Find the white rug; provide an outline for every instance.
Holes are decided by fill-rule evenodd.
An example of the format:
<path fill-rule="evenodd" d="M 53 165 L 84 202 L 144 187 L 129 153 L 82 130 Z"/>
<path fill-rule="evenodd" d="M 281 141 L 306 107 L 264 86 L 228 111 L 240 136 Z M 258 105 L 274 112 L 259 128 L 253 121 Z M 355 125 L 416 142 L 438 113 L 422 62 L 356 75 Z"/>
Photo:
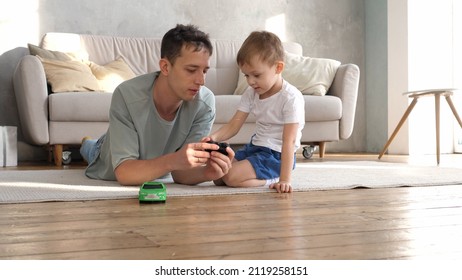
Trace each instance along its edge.
<path fill-rule="evenodd" d="M 372 188 L 378 188 L 412 186 L 451 185 L 462 184 L 462 169 L 457 168 L 414 166 L 374 161 L 338 161 L 336 162 L 316 162 L 298 163 L 293 175 L 293 182 L 294 191 L 310 191 L 321 190 L 350 189 L 359 187 Z M 0 203 L 21 203 L 28 202 L 61 201 L 137 198 L 139 187 L 125 187 L 113 182 L 88 179 L 84 174 L 84 170 L 64 170 L 26 171 L 0 170 Z M 193 186 L 167 183 L 167 197 L 180 196 L 209 195 L 273 192 L 266 187 L 248 188 L 233 188 L 216 186 L 211 182 Z"/>

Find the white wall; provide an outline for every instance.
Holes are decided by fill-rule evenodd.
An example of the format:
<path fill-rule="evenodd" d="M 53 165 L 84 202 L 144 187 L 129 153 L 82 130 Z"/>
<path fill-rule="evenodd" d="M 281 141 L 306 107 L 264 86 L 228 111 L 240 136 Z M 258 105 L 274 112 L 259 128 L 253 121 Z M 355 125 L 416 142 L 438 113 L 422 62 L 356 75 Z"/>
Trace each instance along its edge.
<path fill-rule="evenodd" d="M 39 0 L 16 0 L 14 1 L 2 1 L 0 9 L 0 34 L 2 39 L 0 41 L 0 54 L 17 47 L 26 45 L 30 40 L 37 41 L 39 34 Z"/>
<path fill-rule="evenodd" d="M 388 112 L 388 135 L 391 135 L 396 125 L 407 108 L 407 98 L 402 96 L 401 93 L 408 91 L 408 13 L 407 0 L 388 0 L 388 70 L 387 74 L 388 78 L 388 98 L 387 102 Z M 393 154 L 407 154 L 409 150 L 408 139 L 408 123 L 406 122 L 388 149 L 388 153 Z"/>
<path fill-rule="evenodd" d="M 388 98 L 387 94 L 388 78 L 387 71 L 388 67 L 387 24 L 388 21 L 387 16 L 387 0 L 376 0 L 372 1 L 365 1 L 365 39 L 366 59 L 364 75 L 366 78 L 366 137 L 367 151 L 378 153 L 382 148 L 388 136 L 387 126 L 387 120 L 388 109 L 387 102 Z"/>
<path fill-rule="evenodd" d="M 361 78 L 354 131 L 350 139 L 327 145 L 327 152 L 362 152 L 366 150 L 365 78 L 367 74 L 364 70 L 364 0 L 256 0 L 252 1 L 242 0 L 138 0 L 134 1 L 116 0 L 9 0 L 7 5 L 2 2 L 0 9 L 0 85 L 0 125 L 19 125 L 11 79 L 15 67 L 20 57 L 25 54 L 27 43 L 38 44 L 42 35 L 47 32 L 66 32 L 134 37 L 160 37 L 177 23 L 191 23 L 198 26 L 216 39 L 244 39 L 253 30 L 267 28 L 282 35 L 289 41 L 296 41 L 302 44 L 305 56 L 322 57 L 335 59 L 345 63 L 355 63 L 361 68 Z"/>

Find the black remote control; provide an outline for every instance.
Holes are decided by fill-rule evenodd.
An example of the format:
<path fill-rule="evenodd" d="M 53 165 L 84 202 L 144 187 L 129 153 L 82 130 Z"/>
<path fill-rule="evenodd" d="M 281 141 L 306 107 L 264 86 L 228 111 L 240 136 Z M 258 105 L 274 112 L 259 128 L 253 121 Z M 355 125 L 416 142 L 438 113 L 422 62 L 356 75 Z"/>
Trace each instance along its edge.
<path fill-rule="evenodd" d="M 227 153 L 226 149 L 228 146 L 229 148 L 229 144 L 224 142 L 220 142 L 210 141 L 206 142 L 208 143 L 215 144 L 219 146 L 219 149 L 217 151 L 225 155 L 228 155 L 228 151 Z M 216 150 L 213 150 L 207 149 L 204 151 L 211 152 Z"/>

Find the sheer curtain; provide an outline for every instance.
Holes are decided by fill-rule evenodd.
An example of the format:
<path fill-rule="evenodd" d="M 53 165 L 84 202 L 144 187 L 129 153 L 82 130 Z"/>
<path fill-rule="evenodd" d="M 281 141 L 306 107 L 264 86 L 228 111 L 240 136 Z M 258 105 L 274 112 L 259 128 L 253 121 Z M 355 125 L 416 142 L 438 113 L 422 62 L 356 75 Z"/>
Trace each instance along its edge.
<path fill-rule="evenodd" d="M 462 113 L 462 1 L 458 0 L 452 0 L 453 8 L 453 58 L 454 56 L 453 65 L 453 75 L 454 87 L 460 89 L 460 90 L 456 95 L 454 99 L 455 106 L 456 106 L 460 116 Z M 456 120 L 454 123 L 454 151 L 457 153 L 462 153 L 462 130 Z"/>

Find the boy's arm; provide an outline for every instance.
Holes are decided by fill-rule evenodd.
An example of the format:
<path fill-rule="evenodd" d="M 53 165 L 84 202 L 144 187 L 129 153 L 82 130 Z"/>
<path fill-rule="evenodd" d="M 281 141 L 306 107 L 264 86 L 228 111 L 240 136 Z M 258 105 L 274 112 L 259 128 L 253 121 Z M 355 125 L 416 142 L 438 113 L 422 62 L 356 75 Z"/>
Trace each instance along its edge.
<path fill-rule="evenodd" d="M 210 135 L 210 138 L 215 141 L 219 142 L 228 140 L 234 136 L 238 133 L 249 114 L 239 110 L 238 109 L 230 121 L 219 129 Z"/>
<path fill-rule="evenodd" d="M 297 123 L 284 124 L 283 135 L 283 140 L 281 156 L 281 162 L 280 177 L 279 182 L 274 184 L 269 187 L 274 188 L 279 192 L 292 192 L 291 179 L 291 175 L 293 167 L 294 162 L 295 142 L 299 124 Z"/>

